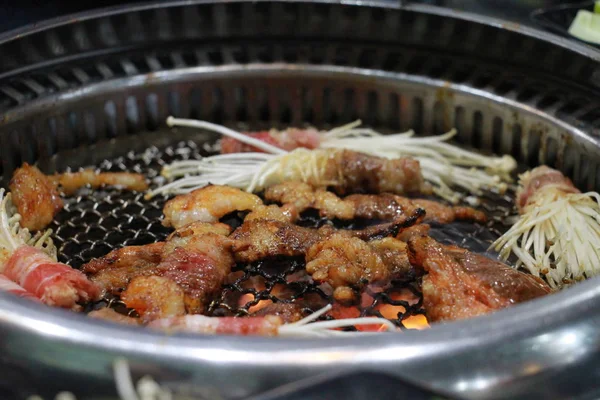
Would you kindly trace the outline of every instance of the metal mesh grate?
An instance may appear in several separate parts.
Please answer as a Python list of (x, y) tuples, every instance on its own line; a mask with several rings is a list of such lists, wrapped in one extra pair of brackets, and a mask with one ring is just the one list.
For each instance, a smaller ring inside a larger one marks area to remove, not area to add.
[[(167, 198), (160, 195), (148, 201), (143, 199), (143, 193), (124, 192), (117, 190), (95, 190), (83, 189), (78, 196), (67, 200), (64, 209), (56, 218), (52, 226), (60, 260), (76, 268), (96, 257), (102, 256), (116, 248), (132, 245), (142, 245), (164, 240), (170, 231), (161, 224), (162, 208)], [(304, 260), (296, 258), (283, 258), (234, 267), (221, 292), (208, 307), (208, 314), (217, 316), (232, 315), (246, 315), (257, 310), (271, 302), (298, 303), (307, 314), (333, 301), (328, 292), (313, 282), (304, 271)], [(424, 315), (418, 281), (395, 282), (388, 290), (378, 292), (370, 287), (363, 293), (358, 307), (337, 309), (338, 315), (385, 316), (401, 327), (410, 316)], [(434, 226), (430, 235), (443, 242), (456, 244), (478, 252), (485, 252), (491, 241), (495, 239), (503, 229), (505, 217), (511, 213), (511, 196), (507, 195), (502, 197), (492, 196), (485, 200), (482, 206), (491, 217), (490, 223), (486, 226), (461, 222), (442, 226)], [(105, 171), (133, 171), (142, 173), (156, 183), (161, 180), (160, 173), (162, 166), (175, 160), (199, 158), (208, 154), (212, 150), (210, 145), (199, 146), (195, 141), (186, 140), (160, 149), (153, 146), (141, 152), (129, 152), (126, 156), (100, 162), (98, 169)], [(117, 298), (111, 296), (87, 308), (112, 307), (121, 312), (136, 315)], [(316, 213), (306, 212), (298, 223), (304, 226), (321, 226), (324, 222)], [(226, 222), (234, 226), (241, 224), (244, 214), (228, 215)], [(337, 226), (350, 229), (358, 227), (346, 222)]]

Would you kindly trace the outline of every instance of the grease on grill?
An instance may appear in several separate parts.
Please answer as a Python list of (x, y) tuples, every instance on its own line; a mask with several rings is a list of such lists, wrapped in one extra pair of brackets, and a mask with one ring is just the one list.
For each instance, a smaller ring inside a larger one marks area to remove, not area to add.
[[(67, 200), (63, 211), (58, 214), (52, 226), (55, 242), (59, 251), (59, 260), (77, 268), (93, 258), (102, 256), (116, 248), (132, 245), (142, 245), (164, 240), (171, 231), (161, 225), (162, 209), (167, 198), (160, 195), (148, 201), (143, 198), (144, 194), (110, 189), (94, 191), (83, 189), (78, 196)], [(326, 289), (315, 284), (304, 271), (304, 260), (300, 258), (279, 258), (246, 265), (237, 265), (233, 270), (221, 293), (209, 306), (207, 314), (215, 316), (235, 315), (242, 316), (256, 311), (269, 302), (299, 303), (306, 315), (333, 301)], [(431, 235), (441, 242), (457, 244), (476, 252), (485, 253), (488, 245), (503, 232), (509, 224), (505, 218), (512, 214), (511, 194), (507, 193), (502, 197), (490, 194), (483, 199), (482, 207), (491, 219), (487, 226), (459, 222), (446, 225), (432, 226)], [(404, 329), (403, 321), (412, 316), (424, 315), (418, 282), (395, 282), (388, 290), (377, 292), (368, 287), (362, 295), (359, 310), (360, 316), (387, 317), (400, 327)], [(210, 146), (202, 148), (189, 140), (161, 149), (152, 147), (141, 153), (130, 152), (127, 156), (104, 161), (97, 167), (104, 171), (134, 171), (144, 174), (156, 183), (161, 181), (160, 172), (162, 166), (176, 160), (196, 159), (209, 154)], [(316, 211), (309, 210), (302, 214), (298, 225), (316, 228), (328, 223), (344, 229), (360, 229), (378, 222), (361, 220), (347, 221), (329, 221), (320, 217)], [(135, 316), (135, 312), (126, 308), (118, 298), (110, 296), (99, 302), (88, 306), (87, 311), (108, 306), (124, 314)], [(241, 224), (246, 214), (237, 212), (226, 216), (221, 220), (235, 228)]]

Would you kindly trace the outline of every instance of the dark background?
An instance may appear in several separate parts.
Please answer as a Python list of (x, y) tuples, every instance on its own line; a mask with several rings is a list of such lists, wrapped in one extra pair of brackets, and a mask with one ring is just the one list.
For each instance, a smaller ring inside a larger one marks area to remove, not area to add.
[[(3, 32), (51, 18), (67, 14), (84, 11), (96, 8), (115, 6), (127, 4), (145, 3), (147, 1), (102, 0), (104, 1), (82, 0), (56, 1), (31, 0), (5, 0), (0, 6), (0, 32)], [(414, 3), (424, 3), (450, 7), (456, 9), (469, 11), (506, 19), (522, 23), (529, 23), (529, 13), (536, 8), (551, 5), (560, 4), (569, 2), (558, 0), (415, 0)], [(161, 0), (165, 3), (170, 0)]]

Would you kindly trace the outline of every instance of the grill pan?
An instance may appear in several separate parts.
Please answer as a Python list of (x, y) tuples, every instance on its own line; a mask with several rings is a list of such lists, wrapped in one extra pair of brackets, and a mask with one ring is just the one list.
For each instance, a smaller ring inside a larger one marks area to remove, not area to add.
[[(598, 189), (600, 108), (597, 101), (600, 83), (599, 53), (558, 37), (508, 23), (433, 7), (386, 2), (232, 1), (221, 2), (199, 1), (107, 9), (45, 23), (0, 37), (0, 158), (3, 185), (22, 162), (36, 162), (46, 173), (85, 166), (143, 172), (154, 178), (162, 162), (207, 153), (216, 137), (206, 132), (164, 128), (167, 115), (205, 119), (242, 129), (311, 124), (323, 129), (359, 118), (374, 128), (436, 134), (455, 126), (459, 131), (457, 141), (466, 147), (513, 155), (524, 167), (545, 163), (564, 171), (582, 189)], [(317, 382), (325, 372), (385, 373), (454, 398), (594, 398), (597, 384), (589, 372), (600, 357), (596, 349), (600, 343), (597, 278), (562, 292), (474, 320), (437, 326), (428, 331), (329, 341), (225, 337), (165, 336), (127, 327), (116, 327), (59, 310), (41, 308), (0, 293), (1, 361), (3, 376), (1, 398), (22, 398), (34, 392), (48, 396), (67, 389), (84, 398), (99, 399), (115, 396), (111, 364), (117, 354), (128, 357), (135, 379), (147, 373), (179, 394), (210, 399), (243, 399), (300, 379)], [(117, 246), (147, 243), (161, 239), (167, 233), (158, 222), (163, 198), (145, 202), (137, 194), (98, 190), (71, 199), (53, 226), (62, 259), (76, 266)], [(464, 244), (482, 252), (511, 212), (505, 199), (489, 199), (488, 212), (496, 217), (493, 229), (472, 233)], [(456, 240), (466, 228), (454, 225), (436, 232), (440, 239)]]

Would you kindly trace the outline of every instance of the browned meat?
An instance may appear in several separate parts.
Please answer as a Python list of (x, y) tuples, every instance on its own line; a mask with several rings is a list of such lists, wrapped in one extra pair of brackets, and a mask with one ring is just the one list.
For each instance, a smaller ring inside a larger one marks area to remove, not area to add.
[(233, 248), (237, 262), (251, 262), (266, 258), (280, 256), (303, 256), (311, 246), (337, 232), (350, 237), (355, 237), (366, 240), (379, 239), (389, 236), (395, 236), (398, 232), (419, 222), (424, 212), (419, 208), (414, 214), (408, 217), (404, 216), (393, 222), (369, 227), (363, 230), (349, 230), (337, 231), (330, 226), (325, 226), (319, 229), (314, 229), (302, 227), (289, 223), (273, 220), (256, 220), (246, 221), (231, 234), (230, 238), (235, 241)]
[(430, 229), (430, 225), (422, 223), (424, 224), (417, 224), (402, 230), (396, 237), (398, 239), (402, 241), (407, 243), (411, 237), (415, 237), (428, 235)]
[(14, 173), (9, 185), (13, 202), (22, 218), (20, 222), (23, 227), (31, 231), (35, 231), (43, 229), (52, 221), (54, 217), (63, 207), (63, 202), (54, 184), (37, 168), (26, 163), (24, 163), (22, 167), (17, 169)]
[(130, 325), (139, 325), (140, 321), (139, 319), (126, 316), (117, 312), (110, 308), (103, 308), (101, 309), (92, 311), (88, 313), (88, 317), (110, 321), (116, 323)]
[(208, 233), (212, 233), (224, 236), (228, 236), (231, 232), (231, 228), (228, 224), (220, 223), (193, 222), (195, 223), (188, 224), (182, 227), (173, 232), (166, 240), (170, 240), (176, 238), (181, 238), (196, 235), (200, 235)]
[(542, 187), (550, 185), (556, 186), (566, 193), (579, 193), (580, 191), (575, 187), (570, 179), (566, 177), (560, 172), (546, 166), (540, 166), (526, 173), (521, 176), (519, 189), (516, 195), (517, 203), (520, 213), (522, 213), (524, 208), (525, 208), (534, 196)]
[(162, 262), (156, 267), (156, 271), (152, 274), (169, 278), (176, 282), (183, 290), (185, 294), (185, 305), (188, 313), (201, 313), (212, 297), (220, 288), (235, 262), (232, 253), (233, 241), (224, 236), (213, 233), (190, 236), (182, 238), (175, 238), (166, 243), (163, 251)]
[(160, 242), (142, 246), (129, 246), (114, 250), (105, 256), (100, 258), (94, 259), (82, 266), (82, 271), (90, 276), (92, 281), (100, 286), (105, 291), (117, 293), (126, 287), (131, 278), (140, 275), (151, 275), (154, 270), (161, 260), (165, 242)]
[(185, 194), (177, 196), (166, 203), (163, 209), (164, 217), (163, 226), (170, 227), (179, 228), (194, 222), (216, 222), (222, 217), (234, 211), (251, 211), (263, 206), (262, 200), (257, 196), (229, 186), (214, 185), (210, 185)]
[(144, 191), (148, 189), (148, 185), (143, 175), (137, 173), (119, 172), (97, 172), (91, 169), (88, 169), (77, 172), (70, 172), (52, 175), (48, 177), (60, 190), (63, 193), (68, 196), (73, 194), (79, 189), (89, 184), (93, 188), (98, 188), (106, 186), (113, 186), (134, 191)]
[(293, 222), (297, 220), (299, 215), (296, 209), (293, 205), (284, 205), (281, 207), (274, 205), (270, 205), (268, 206), (259, 206), (253, 211), (248, 214), (244, 220), (244, 221), (248, 221), (260, 219), (264, 219), (275, 220), (283, 222)]
[(415, 269), (409, 262), (407, 244), (399, 239), (388, 237), (379, 240), (375, 240), (368, 243), (371, 248), (382, 260), (389, 272), (391, 279), (402, 280), (412, 279), (421, 274), (420, 271)]
[(290, 323), (295, 322), (303, 318), (301, 307), (296, 304), (292, 303), (273, 303), (264, 307), (251, 315), (252, 316), (261, 317), (270, 315), (280, 317), (284, 323)]
[(240, 262), (251, 262), (270, 257), (279, 256), (296, 256), (303, 255), (309, 247), (320, 239), (319, 232), (314, 229), (306, 228), (284, 222), (273, 220), (257, 220), (246, 221), (231, 234), (230, 238), (235, 241), (233, 248), (236, 260)]
[(422, 288), (425, 307), (428, 319), (433, 322), (457, 320), (489, 313), (516, 303), (542, 296), (551, 292), (551, 288), (539, 278), (518, 271), (502, 263), (454, 246), (445, 246), (426, 236), (412, 237), (408, 243), (410, 260), (412, 264), (425, 270), (427, 274), (423, 279)]
[(132, 279), (126, 289), (121, 295), (121, 300), (130, 308), (135, 309), (140, 316), (141, 320), (146, 323), (155, 319), (184, 315), (186, 311), (184, 303), (184, 292), (173, 280), (159, 276), (140, 276)]
[(80, 188), (88, 184), (95, 188), (107, 185), (121, 186), (127, 189), (140, 191), (148, 189), (145, 179), (141, 174), (133, 173), (97, 173), (91, 170), (86, 170), (75, 173), (54, 174), (50, 176), (44, 175), (38, 168), (25, 163), (15, 171), (9, 185), (13, 197), (13, 201), (21, 217), (21, 225), (31, 231), (35, 231), (43, 229), (52, 221), (54, 217), (63, 207), (63, 202), (59, 194), (59, 190), (66, 195), (72, 195)]
[(334, 289), (334, 298), (341, 302), (348, 302), (354, 300), (354, 293), (348, 288), (361, 286), (368, 282), (382, 282), (390, 279), (390, 271), (376, 252), (365, 242), (359, 239), (336, 233), (310, 247), (306, 253), (306, 270), (316, 282), (328, 282)]
[(471, 220), (479, 222), (486, 222), (486, 217), (484, 213), (469, 207), (452, 207), (434, 201), (421, 199), (410, 199), (389, 193), (373, 194), (357, 194), (348, 196), (342, 199), (334, 194), (323, 189), (314, 188), (303, 182), (286, 182), (268, 188), (265, 192), (265, 198), (269, 201), (276, 202), (295, 208), (298, 213), (310, 208), (318, 209), (321, 216), (329, 218), (347, 219), (360, 218), (385, 220), (394, 219), (406, 214), (410, 214), (417, 208), (422, 208), (426, 210), (425, 221), (429, 221), (441, 223), (449, 223), (457, 219), (462, 220)]
[(341, 233), (336, 233), (312, 246), (306, 252), (306, 270), (316, 282), (326, 282), (334, 288), (334, 298), (338, 301), (345, 303), (354, 301), (355, 295), (351, 288), (359, 289), (368, 284), (387, 284), (390, 280), (399, 279), (413, 279), (420, 273), (412, 267), (408, 258), (406, 243), (391, 237), (366, 242), (355, 237), (349, 237)]
[(411, 158), (387, 159), (348, 150), (332, 151), (325, 175), (331, 178), (333, 190), (339, 194), (354, 193), (358, 191), (365, 193), (381, 193), (388, 192), (399, 194), (421, 193), (430, 190), (423, 180), (419, 162)]

